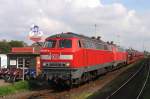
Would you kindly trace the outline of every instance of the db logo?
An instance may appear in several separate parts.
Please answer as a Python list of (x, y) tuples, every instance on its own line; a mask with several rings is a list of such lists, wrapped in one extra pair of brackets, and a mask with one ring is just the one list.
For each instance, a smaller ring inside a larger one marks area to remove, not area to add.
[(52, 54), (51, 57), (51, 59), (59, 59), (60, 57), (60, 55), (58, 54)]
[(42, 31), (39, 31), (39, 26), (35, 25), (33, 25), (30, 30), (29, 34), (29, 38), (33, 41), (37, 42), (41, 40), (43, 33)]

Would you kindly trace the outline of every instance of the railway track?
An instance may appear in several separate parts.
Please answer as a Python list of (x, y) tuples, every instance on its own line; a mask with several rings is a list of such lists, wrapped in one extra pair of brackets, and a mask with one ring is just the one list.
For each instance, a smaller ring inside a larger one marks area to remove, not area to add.
[(147, 61), (143, 63), (139, 69), (130, 77), (117, 89), (110, 94), (110, 95), (105, 98), (107, 99), (143, 99), (140, 97), (142, 97), (144, 89), (146, 88), (146, 85), (148, 81), (150, 74), (150, 60), (147, 60)]

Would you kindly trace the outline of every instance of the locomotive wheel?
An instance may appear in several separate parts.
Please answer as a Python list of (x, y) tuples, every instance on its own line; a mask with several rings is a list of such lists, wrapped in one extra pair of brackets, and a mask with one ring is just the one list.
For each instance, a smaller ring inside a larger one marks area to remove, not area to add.
[(88, 73), (84, 73), (81, 79), (82, 79), (82, 84), (86, 83), (88, 80)]
[(81, 78), (76, 78), (78, 79), (73, 79), (72, 84), (76, 87), (78, 87), (81, 83), (82, 79), (81, 81)]
[(54, 85), (54, 82), (50, 79), (47, 80), (48, 84), (53, 85)]
[(69, 87), (70, 89), (73, 88), (73, 83), (71, 78), (69, 81)]
[(89, 73), (89, 81), (92, 81), (94, 79), (94, 75), (91, 73)]

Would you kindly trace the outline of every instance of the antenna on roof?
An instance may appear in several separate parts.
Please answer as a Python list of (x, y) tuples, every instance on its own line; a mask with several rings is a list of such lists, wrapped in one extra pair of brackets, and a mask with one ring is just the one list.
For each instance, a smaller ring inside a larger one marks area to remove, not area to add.
[(120, 41), (120, 34), (117, 35), (118, 40), (118, 44), (119, 46), (121, 42)]
[(94, 24), (95, 30), (95, 36), (97, 36), (97, 32), (96, 34), (97, 31), (96, 28), (97, 30), (97, 24)]

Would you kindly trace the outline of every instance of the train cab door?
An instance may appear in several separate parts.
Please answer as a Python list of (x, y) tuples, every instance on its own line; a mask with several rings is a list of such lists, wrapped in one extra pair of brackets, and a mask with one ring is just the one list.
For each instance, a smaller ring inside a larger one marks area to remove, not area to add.
[(80, 39), (81, 47), (82, 49), (83, 47), (83, 65), (86, 66), (87, 66), (88, 62), (88, 54), (87, 56), (88, 53), (86, 47), (86, 41), (82, 39), (81, 41)]

